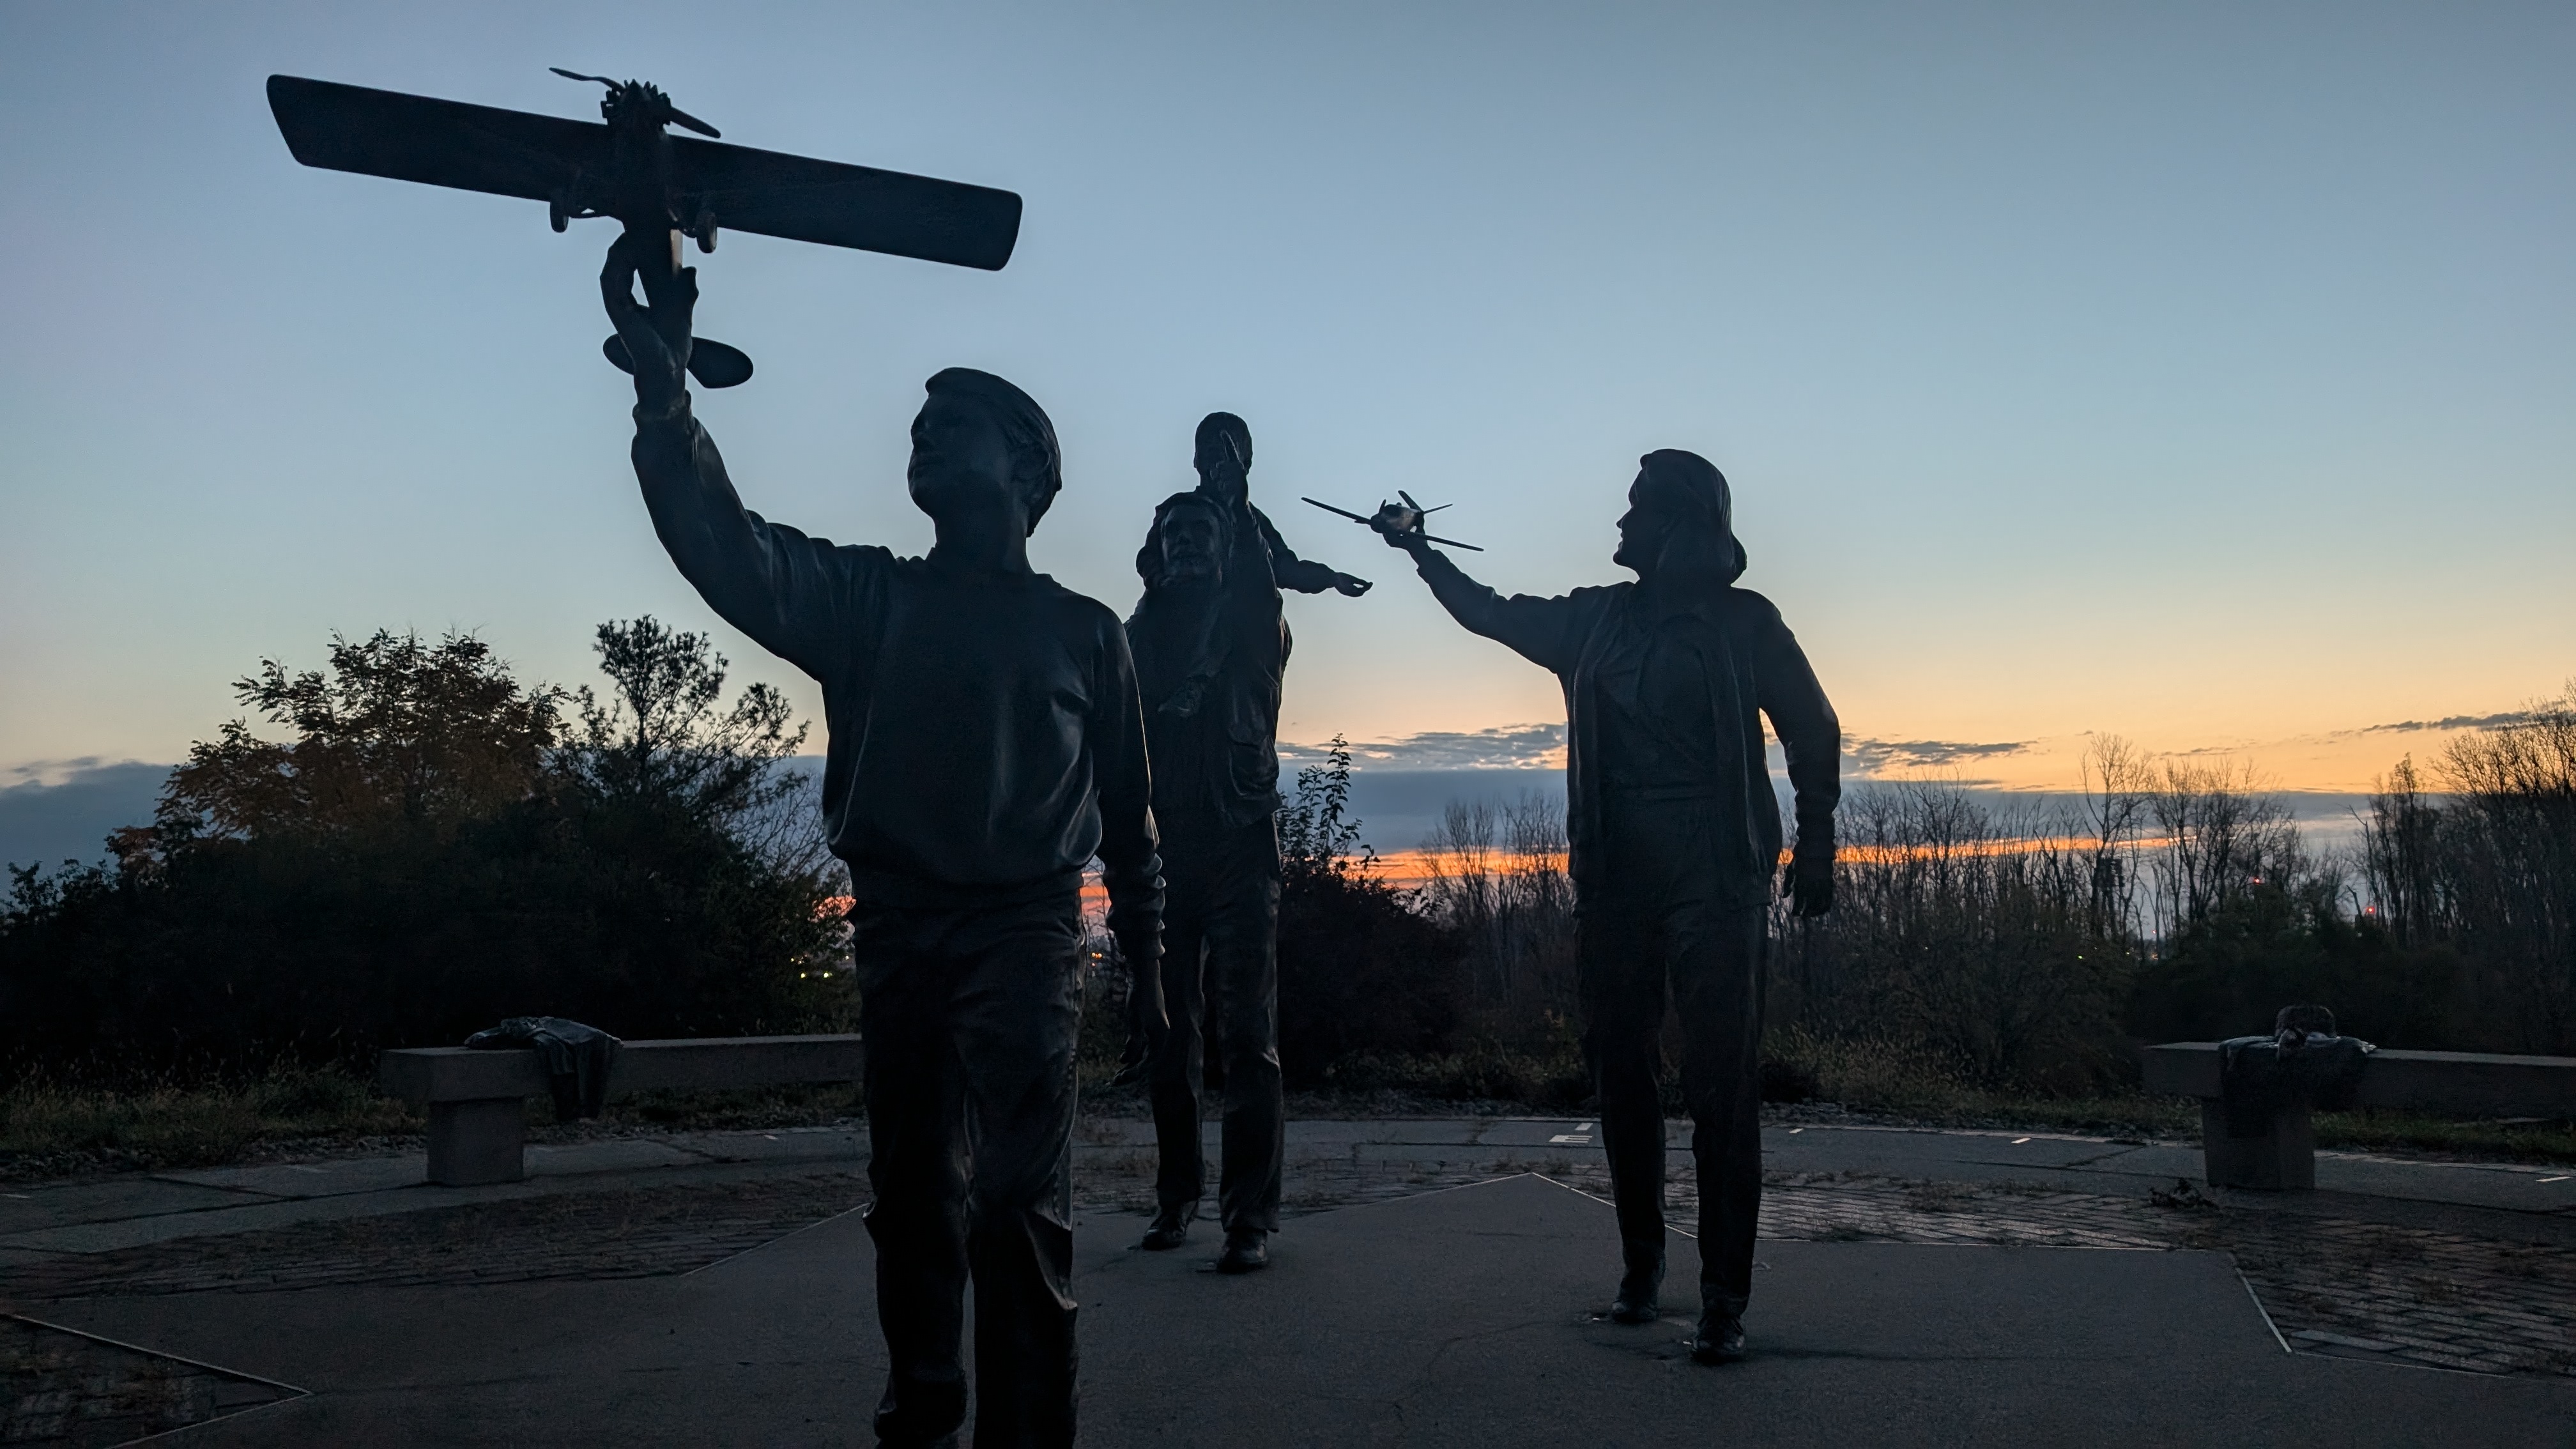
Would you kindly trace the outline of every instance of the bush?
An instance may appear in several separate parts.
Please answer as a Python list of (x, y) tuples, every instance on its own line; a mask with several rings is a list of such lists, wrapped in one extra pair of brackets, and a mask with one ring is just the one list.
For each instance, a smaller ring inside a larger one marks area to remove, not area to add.
[(379, 635), (333, 642), (331, 672), (291, 673), (272, 660), (239, 694), (293, 737), (267, 742), (237, 720), (175, 772), (151, 827), (119, 832), (112, 866), (18, 873), (0, 923), (0, 1062), (93, 1082), (260, 1071), (273, 1063), (365, 1063), (379, 1047), (451, 1043), (510, 1014), (563, 1014), (630, 1037), (781, 1032), (848, 1016), (831, 869), (795, 780), (775, 767), (799, 740), (776, 693), (756, 685), (719, 711), (724, 666), (701, 639), (644, 621), (601, 626), (600, 651), (616, 687), (610, 701), (519, 685), (478, 640)]
[(1331, 744), (1330, 764), (1300, 770), (1295, 801), (1280, 814), (1283, 872), (1278, 940), (1281, 1061), (1291, 1087), (1317, 1085), (1339, 1061), (1361, 1054), (1440, 1054), (1450, 1050), (1461, 1021), (1463, 945), (1456, 934), (1413, 908), (1409, 897), (1377, 877), (1373, 854), (1358, 842), (1359, 822), (1346, 818), (1350, 755), (1338, 736)]

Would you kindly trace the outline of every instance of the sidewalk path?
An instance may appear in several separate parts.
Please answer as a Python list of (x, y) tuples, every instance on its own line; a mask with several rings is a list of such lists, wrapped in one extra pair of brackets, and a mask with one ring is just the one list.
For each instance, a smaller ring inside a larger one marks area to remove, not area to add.
[[(2206, 1192), (2196, 1147), (2041, 1133), (1936, 1131), (1791, 1123), (1767, 1128), (1764, 1236), (1776, 1242), (2214, 1252), (2245, 1276), (2235, 1292), (2300, 1353), (2576, 1383), (2576, 1176), (2552, 1169), (2321, 1153), (2315, 1194)], [(532, 1147), (528, 1182), (464, 1190), (425, 1186), (419, 1154), (169, 1173), (0, 1190), (0, 1301), (38, 1322), (149, 1329), (146, 1346), (195, 1358), (166, 1328), (236, 1301), (291, 1315), (312, 1293), (443, 1294), (518, 1285), (545, 1303), (552, 1286), (668, 1279), (702, 1273), (845, 1213), (865, 1201), (865, 1129), (847, 1126), (767, 1132), (675, 1133)], [(1286, 1251), (1348, 1210), (1526, 1173), (1607, 1196), (1596, 1122), (1578, 1119), (1303, 1120), (1289, 1125)], [(1114, 1262), (1152, 1203), (1151, 1125), (1103, 1117), (1082, 1122), (1076, 1148), (1082, 1239)], [(1669, 1199), (1677, 1229), (1691, 1227), (1696, 1206), (1684, 1124), (1675, 1124)], [(206, 1362), (299, 1383), (248, 1361), (217, 1357)]]
[[(2452, 1374), (2283, 1354), (2222, 1254), (1774, 1241), (1761, 1252), (1750, 1361), (1719, 1371), (1686, 1362), (1677, 1321), (1621, 1329), (1597, 1316), (1617, 1263), (1608, 1207), (1542, 1177), (1518, 1177), (1317, 1213), (1282, 1233), (1272, 1271), (1240, 1280), (1202, 1272), (1204, 1254), (1134, 1252), (1131, 1222), (1088, 1217), (1075, 1233), (1083, 1316), (1084, 1442), (1104, 1445), (1393, 1446), (2173, 1443), (2561, 1445), (2576, 1410), (2576, 1383), (2543, 1377)], [(352, 1284), (283, 1292), (94, 1297), (53, 1304), (54, 1320), (305, 1390), (188, 1430), (179, 1445), (862, 1444), (884, 1364), (869, 1308), (873, 1256), (858, 1217), (846, 1213), (695, 1272), (636, 1279), (416, 1287)], [(1695, 1276), (1692, 1244), (1675, 1243), (1674, 1281)]]

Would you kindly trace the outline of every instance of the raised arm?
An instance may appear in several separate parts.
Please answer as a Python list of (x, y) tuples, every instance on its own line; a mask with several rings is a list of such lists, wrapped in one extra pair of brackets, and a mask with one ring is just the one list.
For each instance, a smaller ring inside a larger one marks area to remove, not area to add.
[(845, 655), (863, 603), (862, 564), (882, 551), (840, 549), (788, 527), (769, 523), (742, 505), (712, 439), (692, 415), (685, 371), (696, 290), (694, 268), (657, 285), (645, 270), (653, 306), (639, 308), (632, 295), (636, 269), (622, 239), (611, 248), (601, 280), (604, 302), (634, 365), (637, 397), (632, 461), (658, 536), (679, 569), (717, 613), (769, 650), (817, 676)]
[(1500, 642), (1532, 662), (1563, 677), (1572, 673), (1580, 653), (1589, 612), (1575, 597), (1539, 598), (1520, 594), (1506, 598), (1473, 579), (1423, 537), (1419, 529), (1393, 529), (1381, 520), (1376, 526), (1391, 546), (1404, 550), (1413, 558), (1418, 573), (1451, 616), (1469, 631)]

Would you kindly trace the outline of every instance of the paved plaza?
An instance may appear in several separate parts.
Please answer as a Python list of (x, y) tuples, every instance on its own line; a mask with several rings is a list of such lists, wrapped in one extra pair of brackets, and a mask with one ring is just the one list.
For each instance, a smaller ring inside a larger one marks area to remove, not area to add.
[[(1598, 1318), (1618, 1269), (1595, 1122), (1484, 1119), (1301, 1121), (1291, 1127), (1287, 1223), (1272, 1271), (1239, 1281), (1204, 1272), (1216, 1235), (1169, 1256), (1131, 1250), (1152, 1190), (1148, 1125), (1088, 1119), (1077, 1146), (1086, 1441), (1107, 1444), (2039, 1442), (2114, 1433), (2145, 1442), (2207, 1441), (2224, 1425), (2248, 1443), (2576, 1443), (2576, 1178), (2557, 1170), (2321, 1154), (2315, 1194), (2207, 1193), (2193, 1147), (2046, 1134), (1939, 1132), (1784, 1121), (1765, 1130), (1769, 1176), (1749, 1363), (1707, 1371), (1682, 1357), (1680, 1320), (1634, 1330)], [(0, 1340), (15, 1397), (3, 1442), (101, 1446), (187, 1423), (171, 1444), (862, 1443), (883, 1364), (870, 1306), (862, 1128), (608, 1137), (532, 1149), (529, 1182), (464, 1190), (423, 1186), (417, 1153), (0, 1188)], [(1675, 1152), (1675, 1222), (1690, 1224), (1688, 1155)], [(1673, 1280), (1685, 1301), (1696, 1260), (1677, 1237)]]

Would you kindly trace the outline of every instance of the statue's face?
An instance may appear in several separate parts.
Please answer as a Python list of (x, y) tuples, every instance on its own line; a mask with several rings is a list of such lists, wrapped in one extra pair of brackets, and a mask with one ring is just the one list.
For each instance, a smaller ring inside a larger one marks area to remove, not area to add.
[(933, 517), (1026, 506), (1015, 480), (1013, 450), (990, 409), (972, 397), (940, 392), (927, 400), (911, 426), (912, 451), (907, 473), (909, 492), (916, 506)]
[(1219, 574), (1219, 535), (1218, 522), (1201, 507), (1180, 507), (1168, 513), (1160, 531), (1163, 579), (1167, 583), (1213, 579)]
[(1629, 508), (1618, 521), (1619, 542), (1613, 562), (1637, 572), (1642, 578), (1650, 575), (1679, 516), (1642, 469), (1629, 490)]

